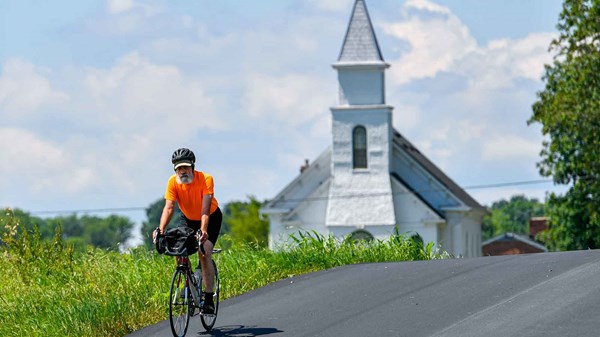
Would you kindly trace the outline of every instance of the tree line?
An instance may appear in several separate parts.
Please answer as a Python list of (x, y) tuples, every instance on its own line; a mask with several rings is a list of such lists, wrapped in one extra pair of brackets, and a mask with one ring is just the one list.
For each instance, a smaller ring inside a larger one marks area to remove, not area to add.
[[(52, 239), (60, 226), (62, 237), (66, 243), (73, 245), (76, 250), (83, 251), (89, 246), (112, 250), (117, 250), (130, 238), (135, 224), (132, 220), (127, 217), (113, 214), (106, 217), (74, 214), (49, 218), (36, 217), (21, 209), (6, 209), (0, 217), (0, 230), (6, 230), (5, 225), (9, 223), (19, 223), (23, 229), (30, 232), (39, 231), (41, 239)], [(260, 215), (259, 210), (266, 201), (261, 201), (250, 195), (247, 201), (233, 201), (222, 206), (223, 220), (221, 235), (228, 236), (229, 240), (223, 240), (230, 244), (245, 243), (254, 245), (258, 247), (266, 247), (268, 243), (268, 222), (265, 216)], [(160, 198), (146, 208), (147, 219), (142, 223), (142, 230), (143, 244), (152, 249), (151, 233), (158, 226), (165, 200)], [(178, 225), (180, 211), (177, 207), (171, 220), (170, 227)]]
[[(75, 214), (50, 218), (45, 218), (36, 217), (22, 210), (16, 209), (4, 213), (0, 218), (0, 225), (7, 223), (8, 217), (16, 218), (27, 230), (32, 231), (37, 228), (42, 238), (50, 239), (54, 236), (56, 229), (60, 224), (63, 239), (80, 251), (84, 250), (88, 245), (105, 249), (116, 249), (128, 239), (134, 226), (133, 221), (126, 217), (117, 215), (111, 215), (104, 217), (85, 215), (79, 216)], [(267, 247), (269, 226), (268, 220), (265, 216), (260, 214), (260, 209), (266, 201), (261, 201), (250, 195), (246, 201), (235, 201), (222, 205), (223, 217), (221, 235), (228, 238), (220, 240), (220, 244), (249, 244), (259, 247)], [(495, 236), (510, 232), (527, 235), (529, 231), (528, 223), (530, 218), (544, 215), (544, 204), (534, 198), (530, 199), (523, 195), (516, 195), (507, 200), (503, 199), (493, 203), (488, 209), (491, 214), (484, 219), (482, 230), (482, 240), (486, 240)], [(142, 232), (143, 242), (149, 249), (153, 249), (151, 234), (158, 224), (166, 201), (160, 197), (146, 208), (147, 219), (142, 223)], [(180, 211), (177, 207), (168, 227), (178, 226)]]

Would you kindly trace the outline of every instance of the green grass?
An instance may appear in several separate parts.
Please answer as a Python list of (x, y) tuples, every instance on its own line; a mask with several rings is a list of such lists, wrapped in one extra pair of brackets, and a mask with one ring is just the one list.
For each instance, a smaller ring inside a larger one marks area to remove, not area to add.
[[(175, 266), (173, 258), (159, 255), (144, 248), (137, 248), (126, 254), (90, 248), (86, 253), (75, 253), (72, 247), (62, 241), (59, 228), (53, 241), (42, 241), (38, 233), (25, 233), (22, 226), (9, 221), (2, 230), (0, 274), (4, 276), (0, 288), (0, 336), (123, 336), (133, 331), (168, 318), (167, 308), (170, 279)], [(432, 245), (425, 247), (402, 236), (392, 236), (389, 241), (380, 241), (355, 243), (349, 240), (338, 240), (313, 234), (302, 234), (293, 238), (294, 244), (285, 250), (275, 252), (250, 246), (234, 245), (219, 255), (218, 262), (222, 286), (222, 300), (291, 276), (353, 263), (419, 260), (444, 257), (431, 251)]]

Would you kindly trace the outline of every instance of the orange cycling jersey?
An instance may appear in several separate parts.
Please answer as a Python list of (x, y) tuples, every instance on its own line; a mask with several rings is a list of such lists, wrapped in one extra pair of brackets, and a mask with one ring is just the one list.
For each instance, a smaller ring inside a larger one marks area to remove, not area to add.
[[(191, 184), (178, 184), (176, 178), (175, 174), (170, 177), (167, 186), (164, 199), (178, 202), (179, 207), (185, 217), (191, 220), (201, 220), (202, 204), (202, 200), (205, 195), (214, 194), (214, 185), (212, 176), (204, 172), (194, 171), (194, 178)], [(217, 199), (213, 196), (210, 208), (210, 212), (211, 214), (217, 209), (218, 205)]]

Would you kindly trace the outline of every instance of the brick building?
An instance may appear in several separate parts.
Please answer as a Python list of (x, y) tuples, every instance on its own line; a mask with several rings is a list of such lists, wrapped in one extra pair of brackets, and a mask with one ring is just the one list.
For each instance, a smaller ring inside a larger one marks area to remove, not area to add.
[(530, 232), (529, 236), (509, 232), (490, 239), (482, 243), (482, 256), (506, 255), (523, 254), (546, 252), (548, 251), (546, 247), (539, 242), (535, 240), (535, 235), (541, 231), (547, 229), (547, 224), (548, 218), (544, 217), (535, 217), (530, 219), (529, 225), (530, 227)]

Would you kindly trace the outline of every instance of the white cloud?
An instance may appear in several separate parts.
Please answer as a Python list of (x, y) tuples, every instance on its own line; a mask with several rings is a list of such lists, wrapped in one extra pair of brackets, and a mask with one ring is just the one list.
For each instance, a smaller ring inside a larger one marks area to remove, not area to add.
[(308, 4), (315, 6), (319, 9), (327, 11), (348, 11), (352, 6), (354, 0), (308, 0)]
[(540, 81), (544, 72), (544, 64), (549, 64), (552, 60), (552, 56), (548, 51), (548, 47), (551, 41), (556, 37), (556, 33), (531, 33), (524, 38), (513, 42), (509, 47), (509, 52), (511, 59), (508, 63), (513, 65), (511, 68), (515, 76), (535, 81)]
[[(3, 170), (15, 170), (33, 165), (50, 169), (60, 167), (65, 161), (65, 155), (63, 151), (54, 144), (40, 140), (35, 134), (26, 130), (14, 128), (2, 128), (0, 131), (0, 141), (3, 145), (3, 151), (0, 151), (0, 164)], [(15, 142), (18, 138), (19, 142)]]
[[(540, 85), (545, 63), (551, 62), (551, 56), (546, 49), (555, 35), (551, 33), (531, 33), (519, 39), (496, 39), (481, 45), (474, 38), (465, 24), (448, 8), (424, 0), (405, 2), (402, 8), (403, 18), (398, 22), (393, 22), (382, 25), (386, 34), (407, 43), (408, 49), (391, 61), (390, 88), (398, 102), (393, 102), (399, 107), (395, 115), (395, 125), (416, 144), (419, 149), (450, 176), (460, 183), (469, 183), (482, 179), (490, 183), (500, 179), (508, 180), (527, 180), (537, 176), (535, 164), (539, 157), (541, 141), (534, 130), (525, 126), (535, 98), (536, 83)], [(414, 106), (413, 113), (419, 113), (418, 118), (410, 118), (410, 113), (403, 115), (405, 106)], [(489, 196), (481, 194), (484, 202), (495, 195), (493, 191)]]
[(165, 8), (158, 2), (151, 3), (142, 1), (126, 0), (106, 0), (106, 15), (86, 20), (85, 25), (91, 31), (101, 36), (106, 35), (132, 35), (149, 34), (154, 31), (159, 31), (169, 29), (173, 26), (179, 27), (189, 24), (189, 17), (185, 16), (179, 16), (175, 18), (171, 16), (160, 16), (165, 12)]
[(257, 73), (247, 76), (244, 101), (250, 115), (256, 118), (276, 119), (284, 122), (290, 126), (298, 125), (319, 115), (327, 113), (332, 101), (331, 92), (328, 85), (323, 85), (322, 79), (301, 74), (288, 74), (280, 76), (272, 76)]
[(46, 77), (50, 72), (35, 66), (30, 63), (17, 59), (10, 59), (3, 66), (3, 71), (0, 77), (0, 116), (7, 118), (14, 118), (20, 115), (33, 112), (47, 105), (57, 104), (65, 102), (69, 100), (69, 96), (63, 92), (53, 89), (50, 82)]
[[(151, 186), (144, 182), (154, 180), (155, 170), (144, 169), (168, 161), (171, 151), (182, 144), (189, 144), (202, 132), (210, 132), (227, 127), (226, 116), (219, 115), (216, 102), (206, 94), (202, 80), (188, 76), (174, 65), (157, 64), (135, 53), (129, 53), (107, 69), (89, 68), (80, 70), (85, 75), (72, 79), (80, 82), (72, 86), (71, 99), (63, 108), (73, 111), (67, 120), (47, 121), (52, 124), (40, 129), (34, 129), (29, 126), (36, 121), (36, 116), (24, 117), (19, 128), (0, 128), (0, 143), (7, 145), (0, 154), (0, 185), (11, 190), (17, 189), (15, 177), (21, 175), (24, 167), (43, 167), (43, 173), (27, 182), (26, 189), (33, 195), (74, 195), (86, 191), (100, 193), (119, 193), (123, 195), (133, 195), (146, 192)], [(55, 131), (58, 127), (62, 132), (58, 137)], [(157, 154), (164, 156), (157, 160)]]
[(17, 185), (31, 192), (57, 196), (66, 193), (73, 195), (90, 187), (96, 183), (93, 172), (82, 159), (76, 159), (63, 145), (41, 138), (28, 130), (16, 128), (0, 128), (0, 143), (5, 145), (0, 153), (0, 185), (14, 187), (17, 193)]
[(540, 81), (546, 63), (550, 63), (552, 56), (546, 51), (551, 41), (556, 35), (552, 33), (531, 33), (520, 40), (500, 39), (491, 41), (485, 46), (479, 46), (466, 25), (447, 8), (425, 0), (406, 1), (402, 8), (403, 20), (399, 22), (382, 24), (385, 33), (408, 43), (410, 49), (397, 60), (392, 60), (391, 79), (395, 85), (405, 84), (417, 79), (432, 78), (442, 72), (449, 72), (467, 76), (472, 87), (486, 90), (509, 87), (519, 78)]
[(107, 3), (108, 11), (113, 14), (118, 14), (126, 12), (132, 9), (134, 5), (134, 4), (133, 0), (107, 0)]
[(501, 39), (490, 41), (487, 46), (465, 56), (453, 71), (469, 77), (471, 87), (477, 90), (493, 90), (513, 87), (516, 79), (525, 79), (533, 81), (539, 81), (543, 75), (544, 65), (551, 62), (551, 54), (546, 51), (554, 35), (550, 33), (538, 33), (529, 35), (521, 40)]
[(541, 143), (538, 141), (532, 141), (516, 135), (508, 135), (504, 136), (498, 136), (489, 140), (484, 140), (483, 148), (482, 159), (490, 161), (505, 161), (510, 159), (529, 158), (536, 158), (541, 150)]
[[(415, 79), (434, 77), (438, 72), (448, 70), (465, 55), (476, 49), (476, 41), (470, 34), (468, 27), (446, 8), (424, 0), (406, 2), (403, 7), (403, 16), (407, 19), (401, 22), (384, 24), (382, 26), (385, 33), (407, 42), (410, 46), (410, 50), (393, 63), (390, 80), (397, 85), (407, 83)], [(422, 16), (418, 13), (413, 13), (411, 9), (417, 9), (429, 12), (445, 14), (432, 16)]]
[(467, 120), (458, 121), (458, 129), (457, 131), (460, 141), (467, 142), (473, 139), (478, 139), (482, 137), (482, 133), (487, 127), (481, 122), (475, 122), (471, 120)]
[(413, 128), (418, 125), (422, 115), (422, 112), (418, 104), (412, 104), (400, 101), (395, 107), (393, 115), (394, 125), (395, 127), (403, 129), (409, 129)]
[(407, 0), (404, 5), (405, 8), (409, 9), (411, 8), (420, 10), (424, 10), (429, 12), (441, 14), (452, 15), (451, 11), (446, 7), (436, 4), (427, 0)]
[(204, 84), (198, 79), (186, 77), (176, 66), (155, 64), (134, 52), (121, 58), (113, 68), (107, 70), (91, 69), (86, 80), (86, 84), (94, 100), (95, 108), (99, 111), (100, 123), (107, 123), (112, 128), (118, 130), (126, 130), (130, 132), (160, 132), (168, 135), (168, 130), (177, 130), (181, 134), (188, 134), (197, 130), (218, 130), (223, 128), (227, 125), (218, 114), (214, 100), (205, 94)]
[(154, 17), (158, 15), (165, 10), (159, 5), (155, 3), (151, 3), (142, 1), (126, 0), (106, 0), (107, 7), (108, 13), (130, 19), (130, 20), (137, 16), (144, 17)]

